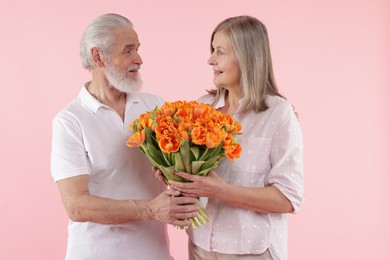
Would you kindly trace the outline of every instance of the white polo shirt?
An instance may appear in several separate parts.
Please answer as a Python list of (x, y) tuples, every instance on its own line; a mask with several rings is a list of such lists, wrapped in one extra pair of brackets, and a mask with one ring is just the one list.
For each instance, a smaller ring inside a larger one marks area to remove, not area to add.
[[(51, 157), (51, 170), (54, 181), (85, 174), (89, 174), (89, 190), (91, 194), (101, 197), (119, 200), (131, 199), (136, 200), (152, 199), (162, 192), (165, 188), (160, 182), (156, 181), (149, 162), (145, 155), (137, 148), (130, 148), (126, 146), (126, 140), (131, 134), (130, 125), (139, 115), (162, 105), (164, 101), (160, 98), (146, 93), (139, 93), (127, 95), (124, 122), (114, 110), (98, 101), (83, 87), (78, 97), (69, 104), (56, 115), (53, 121), (52, 152)], [(66, 259), (92, 259), (97, 260), (118, 259), (139, 259), (144, 260), (171, 259), (167, 234), (166, 225), (156, 221), (142, 221), (116, 225), (107, 225), (88, 222), (76, 222), (70, 221), (68, 227), (68, 242)]]

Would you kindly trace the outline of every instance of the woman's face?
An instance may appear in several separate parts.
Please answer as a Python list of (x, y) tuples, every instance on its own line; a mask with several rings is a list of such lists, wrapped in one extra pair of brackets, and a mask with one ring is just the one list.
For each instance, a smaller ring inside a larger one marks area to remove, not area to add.
[(233, 49), (229, 37), (223, 32), (216, 32), (213, 37), (212, 45), (214, 50), (209, 59), (208, 58), (208, 63), (213, 67), (214, 73), (214, 83), (218, 89), (222, 87), (230, 90), (239, 88), (240, 84), (240, 78), (241, 74), (239, 66), (235, 58)]

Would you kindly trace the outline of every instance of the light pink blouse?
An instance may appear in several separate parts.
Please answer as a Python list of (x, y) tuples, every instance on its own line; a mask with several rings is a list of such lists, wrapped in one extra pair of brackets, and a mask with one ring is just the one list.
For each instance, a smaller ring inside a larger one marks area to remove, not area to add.
[[(268, 96), (267, 103), (269, 107), (267, 111), (260, 113), (251, 112), (240, 119), (237, 113), (234, 118), (239, 121), (242, 127), (242, 135), (237, 136), (242, 149), (241, 157), (231, 162), (225, 158), (216, 170), (219, 176), (229, 183), (236, 185), (248, 187), (261, 187), (273, 185), (279, 189), (290, 201), (294, 208), (294, 212), (298, 211), (303, 201), (303, 144), (301, 128), (291, 105), (284, 99), (274, 96)], [(241, 208), (221, 200), (210, 198), (207, 202), (206, 211), (210, 219), (209, 223), (198, 228), (187, 231), (191, 240), (200, 247), (208, 251), (213, 251), (228, 254), (262, 254), (268, 247), (274, 259), (287, 259), (287, 214), (261, 213)], [(212, 103), (214, 97), (207, 95), (198, 100), (204, 103)], [(216, 107), (223, 107), (224, 103), (223, 98)]]

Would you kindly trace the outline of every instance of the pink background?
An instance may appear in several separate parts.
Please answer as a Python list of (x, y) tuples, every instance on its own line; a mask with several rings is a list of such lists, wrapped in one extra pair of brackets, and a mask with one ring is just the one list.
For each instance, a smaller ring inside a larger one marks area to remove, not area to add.
[[(144, 61), (141, 72), (144, 80), (144, 91), (158, 94), (169, 100), (183, 99), (192, 100), (205, 93), (205, 89), (212, 88), (212, 71), (206, 63), (209, 53), (209, 37), (215, 25), (226, 17), (244, 14), (256, 16), (266, 24), (269, 31), (277, 81), (281, 90), (298, 110), (305, 137), (305, 191), (306, 201), (300, 213), (289, 218), (289, 255), (291, 260), (366, 259), (390, 259), (390, 166), (390, 126), (389, 121), (390, 101), (390, 4), (389, 0), (267, 1), (114, 1), (0, 0), (1, 88), (0, 185), (0, 259), (64, 259), (67, 233), (67, 219), (56, 185), (52, 182), (49, 165), (51, 134), (51, 121), (56, 112), (77, 95), (83, 83), (90, 78), (90, 74), (82, 69), (79, 58), (79, 43), (83, 30), (95, 16), (108, 12), (116, 12), (131, 18), (141, 40), (141, 54)], [(187, 258), (185, 232), (170, 228), (172, 255), (179, 260)]]

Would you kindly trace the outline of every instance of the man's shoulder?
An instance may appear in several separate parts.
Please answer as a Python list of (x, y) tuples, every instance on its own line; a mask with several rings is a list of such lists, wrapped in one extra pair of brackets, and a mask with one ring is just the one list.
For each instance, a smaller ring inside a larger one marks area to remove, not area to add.
[(145, 105), (150, 106), (156, 106), (160, 107), (164, 102), (163, 98), (157, 95), (152, 94), (145, 92), (136, 92), (138, 93), (131, 94), (131, 99), (132, 99), (143, 102)]
[(157, 98), (161, 99), (161, 97), (157, 95), (146, 92), (137, 92), (131, 95), (133, 95), (138, 96), (136, 97), (149, 98)]
[(79, 97), (76, 97), (56, 113), (58, 114), (55, 115), (53, 120), (60, 119), (65, 119), (74, 118), (79, 114), (85, 112), (85, 109), (82, 105)]

